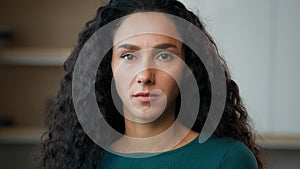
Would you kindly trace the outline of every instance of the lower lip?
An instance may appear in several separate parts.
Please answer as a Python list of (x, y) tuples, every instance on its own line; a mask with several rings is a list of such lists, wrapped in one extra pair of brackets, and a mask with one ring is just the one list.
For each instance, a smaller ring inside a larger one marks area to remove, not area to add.
[(151, 102), (157, 99), (159, 97), (157, 96), (138, 96), (133, 98), (135, 99), (133, 100), (136, 100), (140, 102)]

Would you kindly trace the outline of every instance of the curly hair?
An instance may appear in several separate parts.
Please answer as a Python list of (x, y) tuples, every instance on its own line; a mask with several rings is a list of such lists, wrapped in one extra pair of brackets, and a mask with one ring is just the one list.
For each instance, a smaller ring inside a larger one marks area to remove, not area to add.
[[(206, 51), (210, 51), (209, 46), (213, 47), (216, 53), (215, 57), (208, 59), (209, 64), (213, 64), (216, 69), (224, 69), (226, 81), (226, 101), (224, 111), (221, 120), (213, 134), (219, 137), (228, 137), (233, 138), (242, 142), (251, 150), (256, 158), (258, 165), (260, 169), (264, 168), (260, 155), (260, 148), (254, 143), (255, 137), (250, 125), (247, 111), (243, 105), (239, 92), (238, 86), (231, 78), (226, 63), (221, 57), (214, 41), (205, 29), (203, 24), (195, 14), (187, 9), (184, 5), (176, 0), (112, 0), (107, 4), (99, 8), (96, 15), (93, 19), (86, 23), (84, 29), (80, 32), (77, 45), (69, 57), (64, 64), (65, 74), (61, 83), (61, 87), (55, 102), (47, 116), (47, 121), (48, 131), (43, 135), (42, 140), (41, 162), (38, 168), (56, 169), (58, 168), (63, 169), (71, 167), (78, 168), (88, 159), (91, 164), (96, 165), (96, 161), (100, 159), (104, 150), (92, 141), (84, 131), (77, 118), (72, 97), (72, 83), (74, 67), (79, 54), (85, 43), (95, 32), (107, 24), (115, 20), (127, 15), (138, 12), (160, 12), (180, 17), (195, 25), (206, 36), (207, 40), (198, 45), (200, 49)], [(119, 132), (124, 134), (124, 117), (118, 113), (112, 99), (110, 86), (112, 77), (111, 60), (111, 51), (109, 51), (101, 62), (96, 76), (95, 87), (95, 92), (98, 105), (105, 118), (110, 125)], [(195, 131), (200, 132), (207, 117), (211, 99), (211, 88), (208, 73), (199, 57), (188, 47), (184, 44), (185, 60), (186, 63), (192, 71), (197, 82), (200, 95), (200, 104), (196, 122), (192, 128)], [(180, 98), (178, 98), (176, 103), (180, 103)]]

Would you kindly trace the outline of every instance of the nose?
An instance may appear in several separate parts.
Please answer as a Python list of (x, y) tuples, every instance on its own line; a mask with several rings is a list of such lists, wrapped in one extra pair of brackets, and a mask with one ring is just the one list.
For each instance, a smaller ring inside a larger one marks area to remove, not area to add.
[(146, 69), (142, 71), (137, 74), (137, 82), (138, 84), (147, 85), (153, 85), (155, 82), (154, 72), (153, 71), (155, 70), (150, 69)]

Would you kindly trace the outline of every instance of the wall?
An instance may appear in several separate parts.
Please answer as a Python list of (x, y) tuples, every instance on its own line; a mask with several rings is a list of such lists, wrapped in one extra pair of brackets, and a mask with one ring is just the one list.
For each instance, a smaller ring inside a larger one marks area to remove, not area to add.
[[(87, 21), (93, 18), (99, 6), (106, 1), (100, 0), (68, 0), (50, 1), (26, 0), (22, 1), (14, 0), (0, 0), (0, 25), (6, 25), (13, 31), (14, 39), (13, 45), (10, 50), (19, 49), (26, 49), (22, 51), (31, 51), (23, 54), (19, 52), (18, 57), (27, 57), (33, 53), (38, 53), (42, 56), (47, 56), (50, 54), (36, 51), (52, 51), (64, 49), (71, 49), (75, 46), (79, 32)], [(59, 83), (63, 75), (63, 70), (62, 65), (46, 66), (36, 66), (0, 65), (0, 94), (0, 117), (7, 117), (12, 119), (15, 124), (21, 125), (44, 126), (45, 113), (47, 110), (47, 103), (55, 98), (59, 87)], [(4, 49), (0, 47), (0, 53)]]
[[(57, 90), (59, 89), (59, 82), (62, 78), (63, 74), (63, 70), (62, 65), (16, 65), (12, 64), (8, 65), (4, 65), (0, 64), (0, 117), (10, 117), (16, 125), (21, 127), (5, 129), (0, 127), (0, 169), (15, 169), (19, 168), (28, 169), (36, 168), (40, 152), (39, 135), (43, 131), (45, 116), (47, 108), (47, 103), (56, 97)], [(100, 0), (48, 0), (44, 1), (32, 0), (0, 0), (0, 26), (5, 25), (10, 27), (14, 34), (14, 42), (11, 50), (27, 51), (23, 54), (19, 52), (18, 57), (31, 57), (31, 52), (37, 57), (46, 57), (49, 61), (48, 54), (61, 57), (55, 53), (66, 53), (59, 51), (66, 49), (72, 49), (76, 43), (79, 31), (83, 28), (84, 24), (94, 16), (98, 7), (106, 1)], [(5, 49), (0, 47), (0, 53)], [(43, 51), (52, 51), (48, 52), (43, 53)]]
[(48, 0), (43, 1), (35, 0), (0, 0), (0, 25), (7, 25), (13, 30), (15, 38), (15, 46), (23, 46), (48, 47), (69, 47), (74, 46), (79, 32), (87, 21), (94, 17), (99, 6), (106, 2), (103, 0)]
[(14, 124), (19, 125), (44, 126), (44, 121), (47, 109), (47, 103), (49, 104), (54, 99), (59, 88), (59, 82), (62, 78), (62, 67), (48, 66), (6, 66), (0, 65), (0, 78), (1, 76), (0, 91), (1, 95), (0, 100), (0, 116), (12, 119)]
[[(300, 2), (296, 0), (267, 0), (263, 1), (229, 0), (224, 1), (210, 0), (184, 0), (193, 10), (199, 9), (199, 14), (216, 41), (223, 55), (228, 62), (234, 79), (238, 82), (243, 97), (250, 114), (254, 121), (255, 128), (262, 134), (300, 134), (298, 123), (300, 114), (297, 108), (299, 101), (299, 91), (298, 87), (300, 82), (298, 74), (299, 70), (298, 64), (300, 59), (297, 49), (299, 42), (299, 12)], [(15, 33), (15, 47), (46, 48), (71, 48), (75, 45), (78, 33), (83, 27), (85, 22), (94, 16), (96, 10), (103, 1), (91, 0), (71, 0), (49, 1), (25, 0), (21, 1), (15, 0), (0, 0), (0, 24), (9, 25)], [(29, 125), (42, 125), (45, 111), (45, 104), (48, 98), (55, 97), (55, 92), (59, 87), (58, 82), (62, 75), (62, 67), (18, 67), (1, 65), (0, 70), (1, 85), (0, 115), (11, 115), (18, 124)], [(32, 162), (38, 151), (37, 145), (28, 145), (0, 144), (0, 156), (2, 168), (32, 168)], [(273, 168), (295, 169), (299, 165), (298, 158), (300, 154), (299, 150), (289, 150), (267, 149), (266, 154)]]
[[(300, 21), (298, 18), (300, 15), (300, 1), (294, 0), (266, 0), (262, 1), (256, 0), (249, 1), (245, 0), (228, 0), (224, 1), (212, 0), (181, 0), (188, 5), (191, 10), (198, 12), (202, 20), (207, 25), (206, 27), (216, 41), (222, 55), (227, 61), (234, 79), (238, 84), (243, 98), (250, 116), (253, 120), (254, 127), (260, 134), (283, 135), (300, 135), (299, 123), (300, 117), (300, 113), (298, 108), (300, 91), (298, 86), (300, 86), (299, 66), (300, 60), (300, 56), (298, 50), (300, 42)], [(264, 148), (265, 163), (269, 169), (297, 169), (300, 165), (299, 161), (300, 153), (299, 147), (289, 148), (280, 148), (275, 146), (271, 148)]]
[(300, 91), (298, 87), (300, 84), (299, 68), (300, 58), (298, 48), (300, 41), (300, 21), (298, 18), (300, 15), (300, 1), (294, 0), (266, 0), (262, 1), (256, 0), (252, 1), (242, 0), (228, 0), (224, 1), (210, 0), (181, 0), (188, 5), (190, 9), (197, 11), (211, 34), (216, 41), (223, 57), (227, 60), (229, 67), (233, 75), (233, 79), (236, 80), (239, 85), (241, 93), (254, 124), (259, 133), (264, 134), (299, 135), (300, 131), (298, 123), (300, 118), (300, 113), (298, 108)]

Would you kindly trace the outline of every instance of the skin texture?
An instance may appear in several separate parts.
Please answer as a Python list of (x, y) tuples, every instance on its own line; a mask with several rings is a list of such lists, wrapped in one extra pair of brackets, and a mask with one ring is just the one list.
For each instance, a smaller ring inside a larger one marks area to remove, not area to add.
[[(183, 62), (179, 59), (184, 59), (181, 42), (169, 37), (163, 35), (149, 34), (138, 34), (148, 28), (148, 18), (157, 18), (153, 24), (157, 24), (156, 29), (160, 32), (166, 31), (169, 29), (176, 31), (175, 25), (169, 24), (173, 27), (168, 27), (163, 24), (158, 24), (165, 21), (172, 22), (167, 18), (160, 14), (153, 14), (137, 13), (139, 14), (134, 14), (125, 19), (116, 31), (115, 37), (115, 42), (127, 36), (128, 30), (135, 35), (120, 42), (113, 47), (112, 64), (112, 70), (120, 98), (121, 97), (124, 104), (124, 110), (125, 116), (128, 114), (136, 113), (137, 120), (143, 122), (148, 122), (147, 119), (152, 119), (152, 116), (158, 116), (154, 114), (161, 114), (163, 110), (157, 110), (151, 111), (151, 109), (155, 109), (155, 107), (160, 107), (164, 108), (164, 106), (159, 106), (159, 104), (163, 104), (166, 102), (167, 111), (173, 111), (171, 114), (175, 115), (175, 100), (179, 92), (176, 82), (173, 77), (180, 81), (181, 77), (181, 73), (183, 70)], [(141, 93), (148, 93), (156, 95), (148, 99), (145, 97), (134, 97)], [(128, 27), (134, 22), (136, 26), (130, 29)], [(159, 45), (163, 48), (158, 49)], [(157, 106), (150, 106), (154, 104)]]
[[(116, 87), (119, 95), (123, 103), (123, 108), (125, 119), (125, 135), (137, 138), (146, 138), (158, 135), (167, 130), (175, 122), (175, 113), (176, 99), (179, 93), (179, 89), (177, 83), (181, 81), (184, 70), (184, 54), (182, 48), (182, 43), (178, 40), (161, 34), (143, 33), (144, 32), (171, 32), (178, 37), (178, 33), (174, 24), (171, 20), (162, 14), (154, 13), (136, 13), (129, 16), (123, 21), (115, 33), (114, 40), (114, 44), (112, 55), (112, 69)], [(176, 124), (170, 131), (161, 138), (141, 141), (123, 138), (114, 143), (112, 147), (114, 151), (130, 153), (135, 152), (152, 152), (165, 151), (183, 146), (194, 139), (199, 133), (192, 131), (188, 132), (186, 127), (180, 124)], [(177, 146), (174, 142), (175, 147), (168, 147), (170, 140), (178, 141)], [(190, 133), (181, 140), (179, 136), (184, 135), (184, 131)], [(152, 28), (151, 25), (157, 25)], [(151, 24), (148, 23), (151, 19)], [(136, 26), (132, 27), (133, 23)]]

